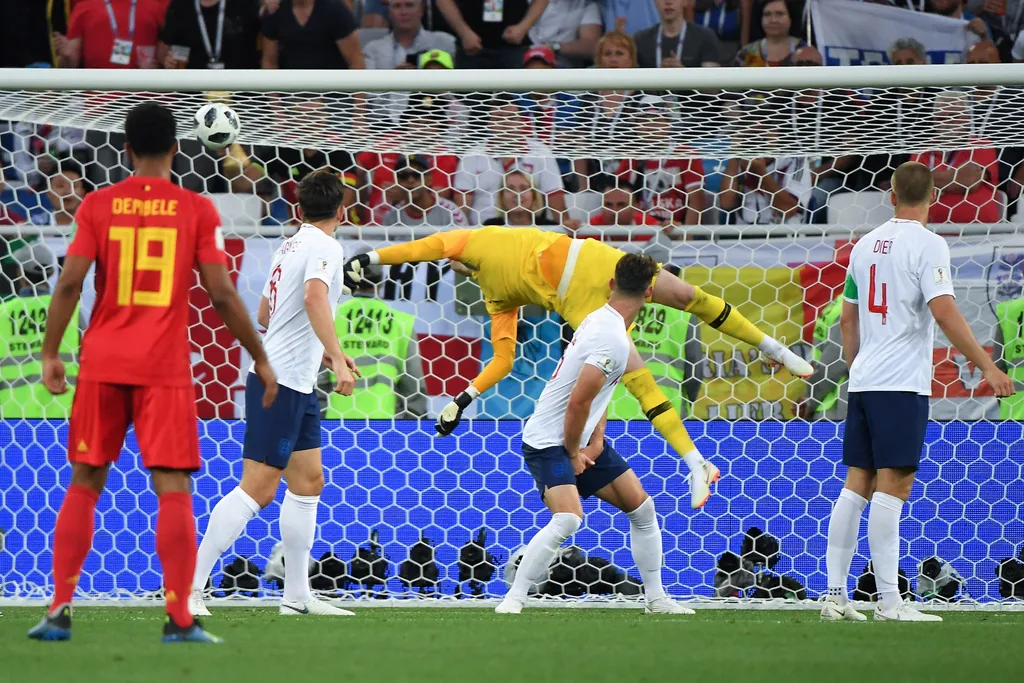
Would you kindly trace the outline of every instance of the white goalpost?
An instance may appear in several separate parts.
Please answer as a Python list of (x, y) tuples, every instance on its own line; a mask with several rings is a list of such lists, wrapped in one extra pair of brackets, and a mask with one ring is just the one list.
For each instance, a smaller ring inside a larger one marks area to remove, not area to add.
[[(304, 174), (325, 166), (346, 177), (350, 213), (339, 234), (347, 255), (453, 228), (530, 219), (545, 228), (608, 241), (627, 251), (647, 251), (692, 282), (726, 297), (755, 323), (807, 358), (821, 356), (833, 321), (825, 311), (840, 293), (850, 242), (891, 217), (887, 180), (895, 166), (911, 157), (941, 168), (980, 167), (981, 179), (969, 187), (945, 186), (931, 226), (950, 243), (958, 302), (978, 338), (999, 357), (1013, 332), (1007, 304), (1024, 297), (1024, 212), (1018, 209), (1024, 171), (1024, 67), (1019, 64), (778, 68), (471, 71), (191, 71), (0, 69), (0, 150), (4, 163), (0, 248), (0, 341), (7, 353), (0, 365), (0, 605), (39, 604), (49, 593), (52, 529), (70, 470), (66, 463), (67, 402), (55, 401), (28, 381), (34, 337), (15, 323), (17, 311), (45, 297), (74, 232), (74, 212), (86, 192), (130, 175), (123, 153), (123, 117), (136, 104), (154, 99), (173, 110), (180, 129), (175, 181), (212, 196), (221, 214), (236, 285), (253, 314), (275, 248), (296, 226), (294, 185)], [(545, 311), (523, 310), (514, 373), (472, 406), (467, 426), (451, 437), (435, 437), (432, 418), (490, 357), (489, 328), (479, 289), (442, 262), (386, 269), (375, 293), (398, 313), (411, 316), (420, 373), (397, 407), (340, 415), (322, 398), (326, 484), (310, 571), (323, 594), (372, 606), (488, 605), (503, 594), (510, 560), (546, 519), (519, 452), (521, 424), (562, 353), (562, 322)], [(831, 365), (808, 382), (774, 370), (717, 331), (684, 324), (661, 334), (684, 359), (675, 380), (696, 445), (724, 472), (717, 493), (702, 512), (690, 511), (681, 463), (640, 415), (611, 423), (608, 431), (655, 501), (665, 537), (665, 586), (672, 597), (713, 608), (809, 608), (825, 589), (825, 537), (831, 504), (842, 484), (843, 371)], [(1016, 609), (1024, 595), (1024, 419), (980, 385), (980, 374), (940, 338), (935, 341), (932, 417), (919, 479), (903, 520), (901, 555), (907, 590), (941, 609)], [(132, 434), (97, 509), (96, 544), (82, 574), (80, 596), (97, 604), (151, 605), (161, 586), (150, 534), (155, 507)], [(204, 468), (195, 476), (194, 501), (200, 534), (216, 501), (233, 487), (241, 473), (241, 392), (248, 363), (201, 294), (193, 293), (192, 354)], [(588, 500), (586, 521), (537, 591), (537, 605), (637, 606), (626, 518)], [(212, 604), (251, 604), (278, 595), (277, 501), (255, 519), (214, 574)], [(221, 156), (193, 139), (193, 114), (210, 100), (228, 103), (242, 119), (240, 139)], [(416, 163), (426, 196), (397, 186), (396, 173)], [(418, 203), (451, 208), (452, 225), (430, 224)], [(84, 292), (79, 324), (86, 330), (95, 292)], [(868, 560), (866, 530), (853, 562), (860, 575)], [(860, 599), (871, 595), (872, 576), (861, 576)], [(47, 264), (24, 261), (41, 250), (53, 258)]]

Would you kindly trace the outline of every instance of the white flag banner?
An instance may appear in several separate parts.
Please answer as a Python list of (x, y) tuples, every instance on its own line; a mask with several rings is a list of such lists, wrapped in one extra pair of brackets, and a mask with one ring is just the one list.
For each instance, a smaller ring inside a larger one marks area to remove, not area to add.
[(960, 63), (968, 46), (968, 31), (964, 20), (873, 3), (848, 0), (815, 0), (810, 4), (814, 39), (827, 65), (889, 64), (888, 48), (899, 38), (913, 38), (925, 46), (931, 64)]

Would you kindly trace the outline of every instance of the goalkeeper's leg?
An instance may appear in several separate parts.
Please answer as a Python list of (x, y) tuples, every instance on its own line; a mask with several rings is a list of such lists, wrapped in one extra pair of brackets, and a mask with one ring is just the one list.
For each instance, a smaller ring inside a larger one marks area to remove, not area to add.
[(583, 480), (592, 478), (601, 479), (616, 475), (614, 479), (597, 490), (595, 495), (626, 513), (630, 521), (630, 546), (634, 561), (643, 581), (647, 613), (678, 614), (693, 614), (694, 611), (671, 600), (665, 592), (662, 581), (663, 555), (662, 537), (653, 501), (645, 492), (637, 476), (620, 455), (606, 443), (605, 448), (593, 466), (580, 477), (580, 493), (587, 493)]
[(631, 349), (623, 380), (624, 385), (638, 401), (646, 417), (687, 465), (690, 471), (691, 505), (694, 509), (702, 507), (711, 495), (710, 485), (720, 477), (718, 468), (704, 459), (688, 434), (679, 414), (657, 383), (631, 341)]
[(800, 377), (809, 377), (813, 371), (812, 365), (795, 354), (779, 341), (761, 331), (735, 308), (722, 299), (686, 282), (679, 278), (662, 273), (655, 281), (652, 301), (692, 313), (709, 325), (727, 335), (756, 347), (770, 359), (783, 366), (793, 374)]

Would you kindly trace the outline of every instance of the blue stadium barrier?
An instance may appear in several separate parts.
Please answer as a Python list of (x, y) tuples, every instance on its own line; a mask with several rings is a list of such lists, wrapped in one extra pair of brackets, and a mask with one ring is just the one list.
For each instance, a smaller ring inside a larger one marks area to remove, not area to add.
[[(400, 592), (396, 570), (422, 532), (435, 544), (444, 594), (455, 592), (458, 550), (482, 527), (489, 529), (489, 549), (502, 563), (548, 519), (519, 453), (521, 422), (476, 420), (459, 428), (455, 438), (434, 438), (431, 424), (414, 422), (360, 421), (324, 422), (326, 479), (315, 558), (331, 547), (346, 561), (376, 528), (391, 565), (390, 591)], [(646, 422), (609, 423), (608, 433), (616, 448), (629, 459), (655, 503), (663, 524), (669, 591), (676, 596), (711, 595), (716, 557), (726, 550), (738, 551), (744, 530), (756, 525), (780, 539), (783, 558), (776, 570), (799, 578), (815, 596), (825, 588), (825, 552), (828, 515), (842, 485), (841, 426), (832, 423), (712, 421), (687, 423), (700, 448), (722, 468), (724, 478), (704, 511), (691, 512), (684, 468)], [(1024, 537), (1024, 447), (1021, 423), (955, 422), (929, 425), (927, 453), (902, 524), (902, 568), (913, 579), (920, 561), (934, 554), (950, 562), (967, 579), (970, 595), (981, 600), (999, 600), (995, 568), (1001, 558), (1015, 556)], [(70, 474), (66, 459), (67, 423), (40, 421), (0, 421), (0, 527), (7, 536), (0, 558), (2, 594), (9, 597), (49, 583), (51, 534)], [(130, 434), (120, 461), (110, 474), (107, 493), (100, 499), (95, 544), (82, 575), (82, 588), (95, 593), (141, 593), (159, 588), (159, 570), (152, 533), (156, 504), (147, 475), (137, 462), (135, 434)], [(201, 445), (205, 463), (195, 482), (195, 510), (203, 533), (214, 503), (237, 483), (241, 470), (242, 421), (201, 422)], [(634, 566), (628, 550), (628, 519), (593, 499), (583, 506), (588, 516), (574, 543), (625, 568)], [(283, 488), (276, 502), (252, 521), (231, 555), (251, 556), (262, 568), (277, 538), (277, 519)], [(859, 573), (867, 562), (866, 516), (853, 573)], [(486, 589), (493, 595), (505, 593), (500, 570)]]

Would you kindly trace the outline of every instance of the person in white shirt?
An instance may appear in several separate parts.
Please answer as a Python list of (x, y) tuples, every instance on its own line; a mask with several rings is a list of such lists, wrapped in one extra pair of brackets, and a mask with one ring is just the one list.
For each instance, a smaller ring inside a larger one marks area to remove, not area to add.
[(526, 423), (523, 435), (523, 457), (553, 518), (528, 544), (509, 592), (495, 612), (515, 615), (522, 611), (530, 587), (546, 580), (548, 569), (559, 546), (580, 528), (583, 516), (581, 499), (594, 495), (627, 513), (630, 520), (630, 548), (644, 583), (647, 613), (690, 614), (694, 612), (668, 598), (661, 583), (662, 540), (654, 505), (627, 462), (604, 438), (607, 408), (616, 384), (622, 379), (632, 346), (628, 330), (652, 293), (652, 282), (659, 265), (648, 255), (626, 254), (616, 264), (608, 303), (587, 316), (580, 325)]
[(262, 408), (262, 387), (250, 369), (245, 392), (246, 430), (243, 447), (244, 468), (240, 484), (215, 505), (198, 553), (189, 607), (194, 615), (208, 614), (202, 597), (215, 563), (240, 535), (251, 518), (272, 502), (283, 476), (288, 485), (280, 511), (280, 527), (286, 568), (300, 568), (286, 572), (280, 614), (352, 615), (312, 596), (306, 568), (315, 536), (317, 508), (324, 481), (321, 454), (320, 413), (315, 387), (321, 359), (338, 377), (334, 391), (350, 397), (357, 373), (354, 361), (342, 352), (335, 330), (334, 314), (344, 287), (342, 272), (345, 253), (333, 234), (345, 216), (343, 180), (326, 170), (307, 175), (298, 185), (297, 194), (303, 222), (296, 234), (283, 242), (273, 256), (268, 280), (263, 290), (257, 315), (258, 322), (267, 328), (263, 346), (279, 377), (279, 394), (270, 408)]
[[(493, 96), (487, 104), (491, 109), (487, 141), (462, 158), (453, 180), (456, 204), (465, 211), (471, 225), (480, 225), (497, 216), (496, 200), (506, 174), (514, 170), (523, 171), (532, 178), (536, 187), (544, 196), (554, 220), (574, 229), (579, 227), (579, 222), (568, 217), (561, 171), (551, 149), (531, 135), (530, 123), (514, 96), (504, 93)], [(507, 148), (517, 146), (521, 149), (517, 156), (500, 157), (493, 154), (492, 148)]]
[(847, 476), (829, 521), (826, 561), (829, 587), (821, 613), (822, 621), (867, 620), (848, 602), (847, 587), (853, 554), (857, 549), (860, 519), (869, 497), (868, 544), (880, 599), (873, 613), (876, 621), (942, 621), (939, 616), (920, 613), (910, 602), (903, 602), (898, 589), (899, 525), (903, 504), (909, 497), (925, 440), (931, 391), (935, 323), (970, 362), (983, 371), (984, 378), (998, 397), (1013, 394), (1013, 384), (980, 345), (955, 303), (949, 249), (944, 239), (925, 228), (930, 207), (937, 197), (931, 171), (923, 163), (902, 163), (892, 177), (891, 201), (895, 206), (895, 217), (859, 240), (851, 251), (841, 317), (844, 356), (850, 369), (848, 414), (843, 442), (843, 463), (848, 466)]

